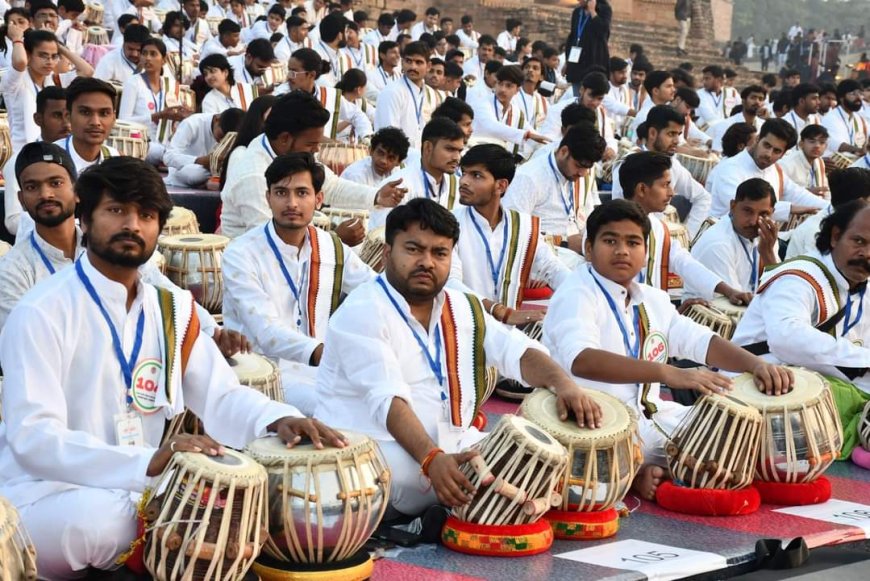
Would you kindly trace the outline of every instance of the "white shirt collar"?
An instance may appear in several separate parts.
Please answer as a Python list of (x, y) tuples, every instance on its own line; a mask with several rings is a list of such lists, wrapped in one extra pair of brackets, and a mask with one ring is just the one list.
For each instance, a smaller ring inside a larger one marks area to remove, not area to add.
[[(397, 304), (402, 312), (412, 324), (420, 324), (413, 315), (409, 305), (406, 300), (390, 283), (385, 273), (382, 273), (377, 277), (382, 280), (386, 288)], [(432, 312), (429, 323), (429, 329), (426, 330), (430, 337), (440, 321), (442, 311), (446, 298), (446, 293), (443, 287), (433, 300), (433, 305)], [(380, 286), (375, 280), (373, 284)], [(389, 302), (389, 298), (385, 297), (383, 298)]]
[[(88, 254), (85, 251), (79, 259), (84, 272), (91, 283), (103, 304), (108, 309), (111, 302), (121, 303), (126, 313), (127, 289), (123, 284), (109, 279), (99, 271), (90, 263)], [(137, 271), (137, 288), (136, 297), (130, 310), (131, 311), (135, 308), (137, 304), (141, 303), (144, 297), (144, 286)]]
[(630, 300), (629, 304), (638, 304), (642, 302), (643, 298), (641, 285), (634, 280), (632, 281), (627, 289), (623, 286), (605, 277), (596, 271), (593, 266), (589, 262), (588, 269), (591, 276), (600, 283), (621, 309), (625, 308), (625, 298), (627, 294)]

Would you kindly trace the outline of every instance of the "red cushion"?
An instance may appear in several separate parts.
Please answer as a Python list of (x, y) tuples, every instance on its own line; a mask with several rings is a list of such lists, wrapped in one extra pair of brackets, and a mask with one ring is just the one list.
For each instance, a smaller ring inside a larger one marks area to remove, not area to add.
[(756, 480), (753, 484), (758, 490), (764, 503), (769, 504), (795, 506), (823, 503), (830, 499), (832, 494), (830, 481), (822, 475), (817, 480), (807, 483), (789, 483), (769, 482)]
[(549, 286), (542, 286), (544, 287), (532, 288), (527, 288), (523, 289), (523, 300), (546, 300), (552, 297), (554, 291)]
[(733, 516), (750, 514), (758, 510), (761, 502), (759, 491), (752, 486), (737, 490), (701, 489), (678, 486), (669, 481), (665, 481), (656, 488), (656, 502), (665, 509), (686, 514), (704, 516)]

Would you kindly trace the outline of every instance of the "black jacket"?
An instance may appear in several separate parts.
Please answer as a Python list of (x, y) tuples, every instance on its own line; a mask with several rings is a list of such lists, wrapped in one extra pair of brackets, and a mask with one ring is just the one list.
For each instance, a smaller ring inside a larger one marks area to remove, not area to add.
[[(581, 38), (577, 41), (577, 31), (581, 14), (585, 14), (585, 9), (578, 6), (572, 13), (570, 33), (566, 41), (567, 82), (579, 83), (591, 66), (596, 65), (603, 67), (605, 74), (609, 74), (609, 67), (610, 55), (608, 47), (611, 26), (612, 8), (606, 0), (598, 0), (596, 11), (597, 17), (589, 20)], [(579, 61), (575, 63), (570, 62), (569, 58), (572, 46), (578, 46), (582, 49)]]
[(691, 0), (677, 0), (675, 7), (675, 16), (676, 20), (681, 21), (687, 20), (691, 18)]

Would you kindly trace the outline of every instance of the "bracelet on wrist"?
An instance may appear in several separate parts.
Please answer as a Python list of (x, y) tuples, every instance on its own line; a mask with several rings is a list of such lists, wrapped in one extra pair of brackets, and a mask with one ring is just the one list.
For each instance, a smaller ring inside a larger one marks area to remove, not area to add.
[(429, 451), (420, 464), (421, 468), (420, 470), (423, 475), (427, 477), (429, 476), (429, 468), (431, 463), (438, 454), (444, 453), (443, 449), (436, 447)]
[(506, 323), (511, 315), (515, 312), (513, 308), (506, 307), (504, 312), (499, 322)]

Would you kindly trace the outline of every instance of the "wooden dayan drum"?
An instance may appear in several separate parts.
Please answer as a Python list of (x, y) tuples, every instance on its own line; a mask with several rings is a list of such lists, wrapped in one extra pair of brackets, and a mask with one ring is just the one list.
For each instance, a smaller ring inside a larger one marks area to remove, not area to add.
[(702, 185), (706, 184), (707, 177), (712, 169), (719, 161), (718, 157), (712, 157), (703, 158), (677, 152), (676, 156), (678, 160), (692, 176), (692, 177)]
[(842, 425), (828, 383), (821, 375), (801, 368), (790, 368), (794, 375), (794, 386), (789, 393), (777, 396), (769, 396), (758, 389), (751, 374), (745, 373), (735, 378), (733, 396), (758, 409), (762, 415), (761, 445), (756, 471), (757, 478), (764, 481), (792, 483), (814, 482), (839, 456), (843, 441)]
[(334, 142), (323, 145), (318, 156), (318, 161), (331, 169), (336, 175), (340, 175), (346, 167), (357, 161), (366, 157), (370, 154), (367, 146), (360, 144), (353, 144)]
[(35, 549), (21, 524), (17, 509), (6, 499), (0, 496), (0, 581), (35, 581), (37, 578)]
[(360, 259), (378, 273), (383, 272), (384, 268), (383, 259), (385, 240), (385, 227), (379, 227), (369, 232), (361, 247), (359, 255)]
[(200, 234), (200, 229), (199, 224), (195, 213), (190, 209), (180, 206), (173, 206), (173, 207), (160, 235), (163, 236), (171, 236), (185, 234)]
[(241, 453), (227, 449), (224, 456), (212, 457), (199, 453), (176, 453), (154, 490), (164, 491), (150, 500), (144, 512), (149, 523), (145, 551), (145, 565), (157, 581), (181, 579), (199, 581), (241, 579), (259, 553), (267, 534), (266, 471), (258, 463)]
[(692, 304), (684, 314), (697, 323), (707, 327), (726, 340), (730, 340), (736, 327), (731, 317), (720, 311), (716, 307), (699, 304)]
[(135, 157), (139, 159), (143, 160), (147, 157), (148, 149), (148, 127), (137, 123), (119, 120), (116, 120), (112, 130), (106, 141), (106, 145), (113, 147), (122, 155)]
[(262, 393), (274, 401), (283, 402), (284, 398), (280, 371), (277, 365), (267, 358), (254, 353), (238, 353), (226, 359), (242, 385), (246, 385)]
[(223, 281), (221, 268), (222, 254), (229, 242), (229, 238), (212, 234), (183, 235), (166, 236), (158, 240), (158, 244), (166, 260), (166, 275), (176, 285), (191, 292), (198, 303), (212, 313), (220, 313), (222, 308), (223, 288)]

